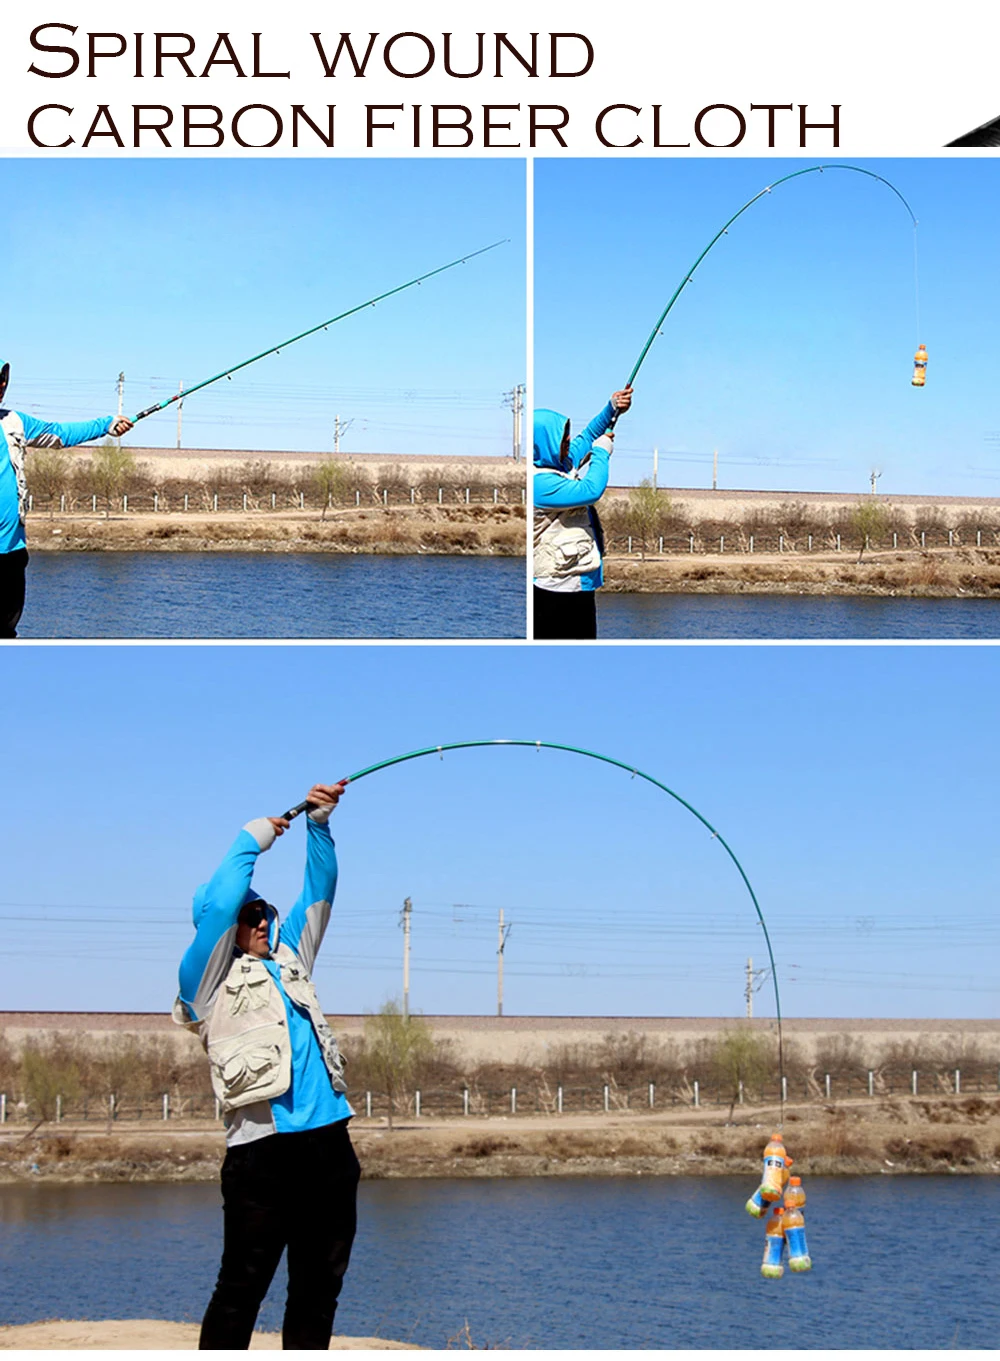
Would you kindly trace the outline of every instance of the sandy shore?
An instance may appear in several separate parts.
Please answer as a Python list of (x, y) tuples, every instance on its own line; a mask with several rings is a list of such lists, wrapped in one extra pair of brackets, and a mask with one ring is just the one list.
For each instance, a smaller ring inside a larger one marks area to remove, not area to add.
[(765, 594), (934, 598), (1000, 598), (1000, 549), (951, 548), (947, 549), (868, 552), (859, 564), (856, 552), (685, 554), (667, 557), (609, 554), (606, 565), (606, 590), (621, 593)]
[[(0, 1327), (0, 1349), (37, 1350), (85, 1349), (102, 1350), (196, 1350), (200, 1325), (149, 1320), (75, 1321), (59, 1320), (16, 1326)], [(356, 1338), (333, 1336), (329, 1349), (362, 1349), (367, 1350), (420, 1349), (412, 1345), (375, 1338)], [(251, 1349), (281, 1350), (280, 1334), (256, 1332), (250, 1345)]]

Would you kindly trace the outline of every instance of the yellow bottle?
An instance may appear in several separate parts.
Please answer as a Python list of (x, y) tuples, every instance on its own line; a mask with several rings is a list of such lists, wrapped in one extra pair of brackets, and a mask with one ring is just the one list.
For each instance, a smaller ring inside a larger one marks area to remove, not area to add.
[(916, 387), (923, 387), (926, 382), (926, 371), (928, 360), (928, 356), (926, 346), (921, 343), (914, 357), (914, 371), (911, 384)]
[(783, 1213), (780, 1207), (774, 1206), (766, 1227), (765, 1248), (760, 1272), (765, 1278), (776, 1279), (783, 1277), (784, 1268), (782, 1261), (785, 1244), (783, 1225)]
[(774, 1133), (765, 1148), (763, 1156), (763, 1172), (760, 1195), (765, 1202), (776, 1202), (781, 1196), (784, 1183), (784, 1175), (788, 1156), (780, 1133)]
[(805, 1272), (810, 1270), (812, 1265), (806, 1240), (804, 1216), (800, 1207), (785, 1208), (782, 1218), (782, 1228), (789, 1250), (789, 1267), (792, 1272)]
[(791, 1176), (784, 1194), (784, 1209), (800, 1209), (806, 1204), (806, 1194), (801, 1184), (801, 1178), (797, 1176)]

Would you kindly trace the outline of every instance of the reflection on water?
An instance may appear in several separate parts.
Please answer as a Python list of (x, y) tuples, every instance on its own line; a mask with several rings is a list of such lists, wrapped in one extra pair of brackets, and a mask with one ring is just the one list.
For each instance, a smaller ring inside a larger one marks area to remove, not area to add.
[[(1000, 1264), (1000, 1183), (992, 1177), (810, 1178), (807, 1214), (814, 1272), (769, 1283), (758, 1275), (764, 1230), (743, 1212), (747, 1181), (735, 1178), (664, 1178), (383, 1181), (362, 1183), (359, 1233), (337, 1320), (338, 1331), (357, 1336), (380, 1335), (440, 1348), (467, 1323), (477, 1344), (549, 1348), (995, 1348), (1000, 1340), (995, 1284)], [(199, 1319), (214, 1282), (222, 1237), (219, 1189), (207, 1185), (0, 1187), (0, 1322), (15, 1323), (55, 1317)], [(279, 1329), (284, 1284), (276, 1280), (259, 1322)]]
[(990, 639), (1000, 637), (1000, 601), (989, 599), (897, 599), (881, 597), (834, 597), (777, 595), (627, 594), (600, 593), (598, 605), (600, 639)]
[(29, 563), (27, 604), (18, 634), (27, 638), (523, 638), (525, 633), (525, 568), (523, 559), (419, 555), (409, 556), (227, 553), (64, 553), (36, 553)]

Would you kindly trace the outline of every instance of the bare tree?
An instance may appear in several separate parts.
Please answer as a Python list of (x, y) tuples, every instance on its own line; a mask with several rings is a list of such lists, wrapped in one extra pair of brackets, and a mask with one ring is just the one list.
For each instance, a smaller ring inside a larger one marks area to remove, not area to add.
[(423, 1066), (432, 1057), (434, 1046), (429, 1026), (421, 1017), (404, 1017), (398, 1001), (388, 1000), (376, 1014), (365, 1018), (365, 1057), (373, 1078), (379, 1082), (388, 1099), (388, 1128), (392, 1129), (396, 1100), (405, 1091)]

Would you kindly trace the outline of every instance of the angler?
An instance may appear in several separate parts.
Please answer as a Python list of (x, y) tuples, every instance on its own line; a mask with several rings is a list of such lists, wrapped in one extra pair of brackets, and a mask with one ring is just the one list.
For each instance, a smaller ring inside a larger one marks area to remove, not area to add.
[(73, 447), (106, 435), (119, 436), (131, 429), (133, 423), (124, 416), (108, 416), (85, 422), (60, 423), (40, 420), (26, 413), (5, 409), (3, 403), (9, 380), (10, 366), (5, 361), (0, 368), (0, 638), (14, 638), (25, 603), (26, 571), (29, 558), (26, 542), (25, 523), (28, 497), (25, 462), (28, 447)]

